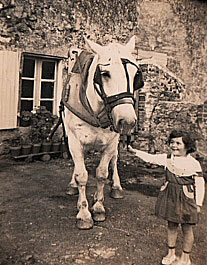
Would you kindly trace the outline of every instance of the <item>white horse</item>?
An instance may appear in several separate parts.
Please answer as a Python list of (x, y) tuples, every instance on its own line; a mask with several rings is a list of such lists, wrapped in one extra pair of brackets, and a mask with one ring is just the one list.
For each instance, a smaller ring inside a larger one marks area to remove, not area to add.
[[(117, 43), (112, 43), (106, 46), (102, 46), (89, 40), (85, 40), (87, 45), (88, 49), (78, 54), (73, 69), (69, 75), (69, 79), (65, 90), (63, 94), (63, 100), (65, 107), (64, 123), (69, 142), (69, 147), (74, 163), (74, 169), (72, 177), (67, 189), (67, 193), (71, 195), (78, 192), (79, 196), (77, 204), (78, 212), (77, 217), (77, 227), (80, 229), (88, 229), (93, 227), (93, 220), (98, 221), (105, 221), (104, 196), (104, 185), (107, 179), (109, 163), (111, 164), (113, 185), (112, 188), (112, 195), (115, 199), (123, 197), (120, 181), (117, 168), (118, 146), (120, 133), (129, 135), (134, 128), (137, 119), (134, 108), (134, 91), (143, 85), (142, 77), (135, 60), (132, 55), (135, 47), (135, 37), (132, 37), (126, 45), (122, 45)], [(94, 148), (101, 152), (101, 157), (100, 162), (96, 170), (97, 186), (97, 190), (94, 196), (94, 203), (90, 213), (86, 196), (86, 186), (88, 179), (88, 173), (85, 166), (84, 159), (84, 152)], [(70, 54), (77, 53), (77, 50), (72, 50)]]

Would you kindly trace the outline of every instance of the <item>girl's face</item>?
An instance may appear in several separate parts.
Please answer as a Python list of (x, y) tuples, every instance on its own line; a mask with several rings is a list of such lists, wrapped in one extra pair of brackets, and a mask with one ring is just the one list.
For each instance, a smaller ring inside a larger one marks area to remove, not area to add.
[(183, 142), (182, 137), (177, 137), (179, 138), (172, 138), (170, 142), (170, 147), (173, 155), (176, 156), (186, 156), (187, 151), (184, 143)]

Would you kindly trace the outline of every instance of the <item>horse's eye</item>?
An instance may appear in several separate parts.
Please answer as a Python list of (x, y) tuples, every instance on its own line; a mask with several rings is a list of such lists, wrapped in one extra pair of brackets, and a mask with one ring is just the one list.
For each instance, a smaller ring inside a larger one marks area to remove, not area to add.
[(110, 72), (108, 71), (101, 71), (101, 75), (105, 78), (110, 78), (111, 76), (110, 77)]

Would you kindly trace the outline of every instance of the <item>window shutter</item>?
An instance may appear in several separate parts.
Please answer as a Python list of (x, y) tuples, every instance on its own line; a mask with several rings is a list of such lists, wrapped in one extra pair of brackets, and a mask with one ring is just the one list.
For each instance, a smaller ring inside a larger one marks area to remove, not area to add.
[(16, 52), (8, 51), (0, 51), (0, 129), (9, 129), (16, 128), (17, 126), (17, 114), (18, 104), (19, 84), (20, 59), (20, 53)]
[(55, 96), (56, 100), (54, 110), (54, 114), (58, 115), (59, 108), (62, 94), (63, 86), (63, 64), (61, 59), (58, 63), (57, 70), (57, 82), (56, 97)]

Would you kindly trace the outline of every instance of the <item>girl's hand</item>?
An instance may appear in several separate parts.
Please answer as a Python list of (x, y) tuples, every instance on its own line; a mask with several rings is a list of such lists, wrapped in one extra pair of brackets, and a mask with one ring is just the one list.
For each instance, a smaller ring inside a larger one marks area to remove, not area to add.
[(197, 205), (197, 213), (200, 213), (201, 209), (201, 207)]
[(128, 151), (133, 154), (136, 154), (136, 149), (134, 149), (129, 145), (128, 144), (127, 149)]

